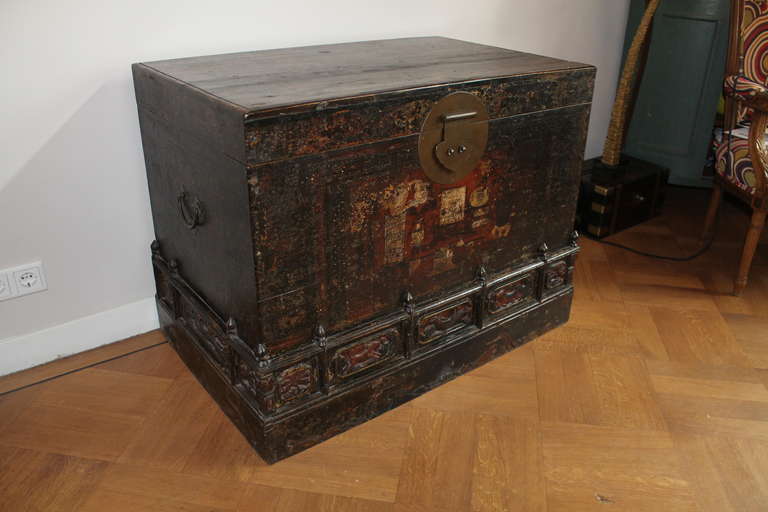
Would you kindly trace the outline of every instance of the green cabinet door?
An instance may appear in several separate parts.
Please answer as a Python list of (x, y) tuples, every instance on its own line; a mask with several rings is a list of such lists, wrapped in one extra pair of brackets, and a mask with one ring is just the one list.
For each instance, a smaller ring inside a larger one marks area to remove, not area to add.
[[(625, 154), (667, 167), (671, 170), (670, 183), (692, 186), (709, 186), (712, 180), (702, 175), (708, 151), (725, 69), (729, 32), (730, 0), (662, 0), (653, 25), (648, 59), (625, 144)], [(625, 53), (645, 9), (646, 0), (632, 0), (630, 6)]]

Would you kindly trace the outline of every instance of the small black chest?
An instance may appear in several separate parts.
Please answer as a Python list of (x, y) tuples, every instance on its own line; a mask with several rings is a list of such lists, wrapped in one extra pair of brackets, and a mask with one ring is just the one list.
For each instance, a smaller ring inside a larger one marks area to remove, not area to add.
[(231, 54), (135, 64), (133, 70), (156, 236), (152, 249), (161, 324), (181, 357), (261, 455), (271, 462), (295, 453), (408, 400), (568, 320), (572, 292), (571, 277), (577, 247), (572, 232), (595, 70), (591, 66), (442, 38), (415, 38)]

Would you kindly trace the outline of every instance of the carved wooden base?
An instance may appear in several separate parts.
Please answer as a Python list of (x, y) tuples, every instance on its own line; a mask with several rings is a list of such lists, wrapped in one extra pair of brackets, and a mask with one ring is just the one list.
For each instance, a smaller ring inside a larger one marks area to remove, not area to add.
[(241, 389), (226, 382), (210, 363), (203, 350), (185, 328), (164, 315), (162, 319), (163, 327), (174, 347), (193, 373), (264, 460), (271, 463), (294, 454), (379, 415), (424, 393), (437, 386), (473, 369), (567, 321), (573, 291), (569, 289), (493, 328), (473, 332), (431, 353), (402, 365), (391, 373), (361, 382), (344, 395), (332, 396), (291, 413), (265, 421), (244, 397)]
[(161, 326), (188, 367), (263, 458), (271, 463), (303, 450), (397, 406), (504, 353), (561, 324), (568, 320), (573, 290), (571, 280), (577, 247), (575, 243), (554, 252), (543, 246), (540, 259), (504, 273), (489, 277), (481, 268), (476, 282), (434, 301), (418, 304), (407, 293), (402, 309), (347, 331), (327, 335), (319, 326), (314, 338), (295, 351), (268, 355), (266, 347), (258, 344), (255, 350), (239, 338), (234, 320), (224, 322), (179, 274), (178, 266), (161, 258), (158, 247), (153, 247)]

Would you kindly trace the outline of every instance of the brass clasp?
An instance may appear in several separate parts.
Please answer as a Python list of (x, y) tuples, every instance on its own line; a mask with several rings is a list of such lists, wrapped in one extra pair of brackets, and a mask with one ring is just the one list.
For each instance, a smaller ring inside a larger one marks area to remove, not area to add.
[(450, 184), (461, 180), (477, 166), (485, 150), (488, 132), (488, 115), (482, 102), (478, 97), (466, 92), (457, 92), (448, 95), (437, 102), (424, 123), (419, 141), (419, 156), (422, 167), (429, 178), (438, 183)]
[(443, 140), (435, 146), (435, 155), (442, 165), (450, 170), (457, 171), (466, 165), (466, 161), (472, 157), (472, 149), (471, 130), (467, 129), (468, 125), (462, 121), (474, 118), (478, 113), (475, 111), (462, 113), (446, 115), (442, 115), (443, 127)]

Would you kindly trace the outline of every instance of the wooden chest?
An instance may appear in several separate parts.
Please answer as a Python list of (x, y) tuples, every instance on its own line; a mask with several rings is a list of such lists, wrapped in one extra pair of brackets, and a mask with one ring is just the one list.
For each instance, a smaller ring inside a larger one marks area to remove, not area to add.
[(156, 236), (152, 251), (161, 324), (184, 361), (263, 458), (272, 463), (399, 405), (567, 321), (572, 294), (572, 271), (577, 248), (573, 226), (595, 70), (591, 66), (442, 38), (413, 38), (220, 55), (135, 64), (133, 70)]

